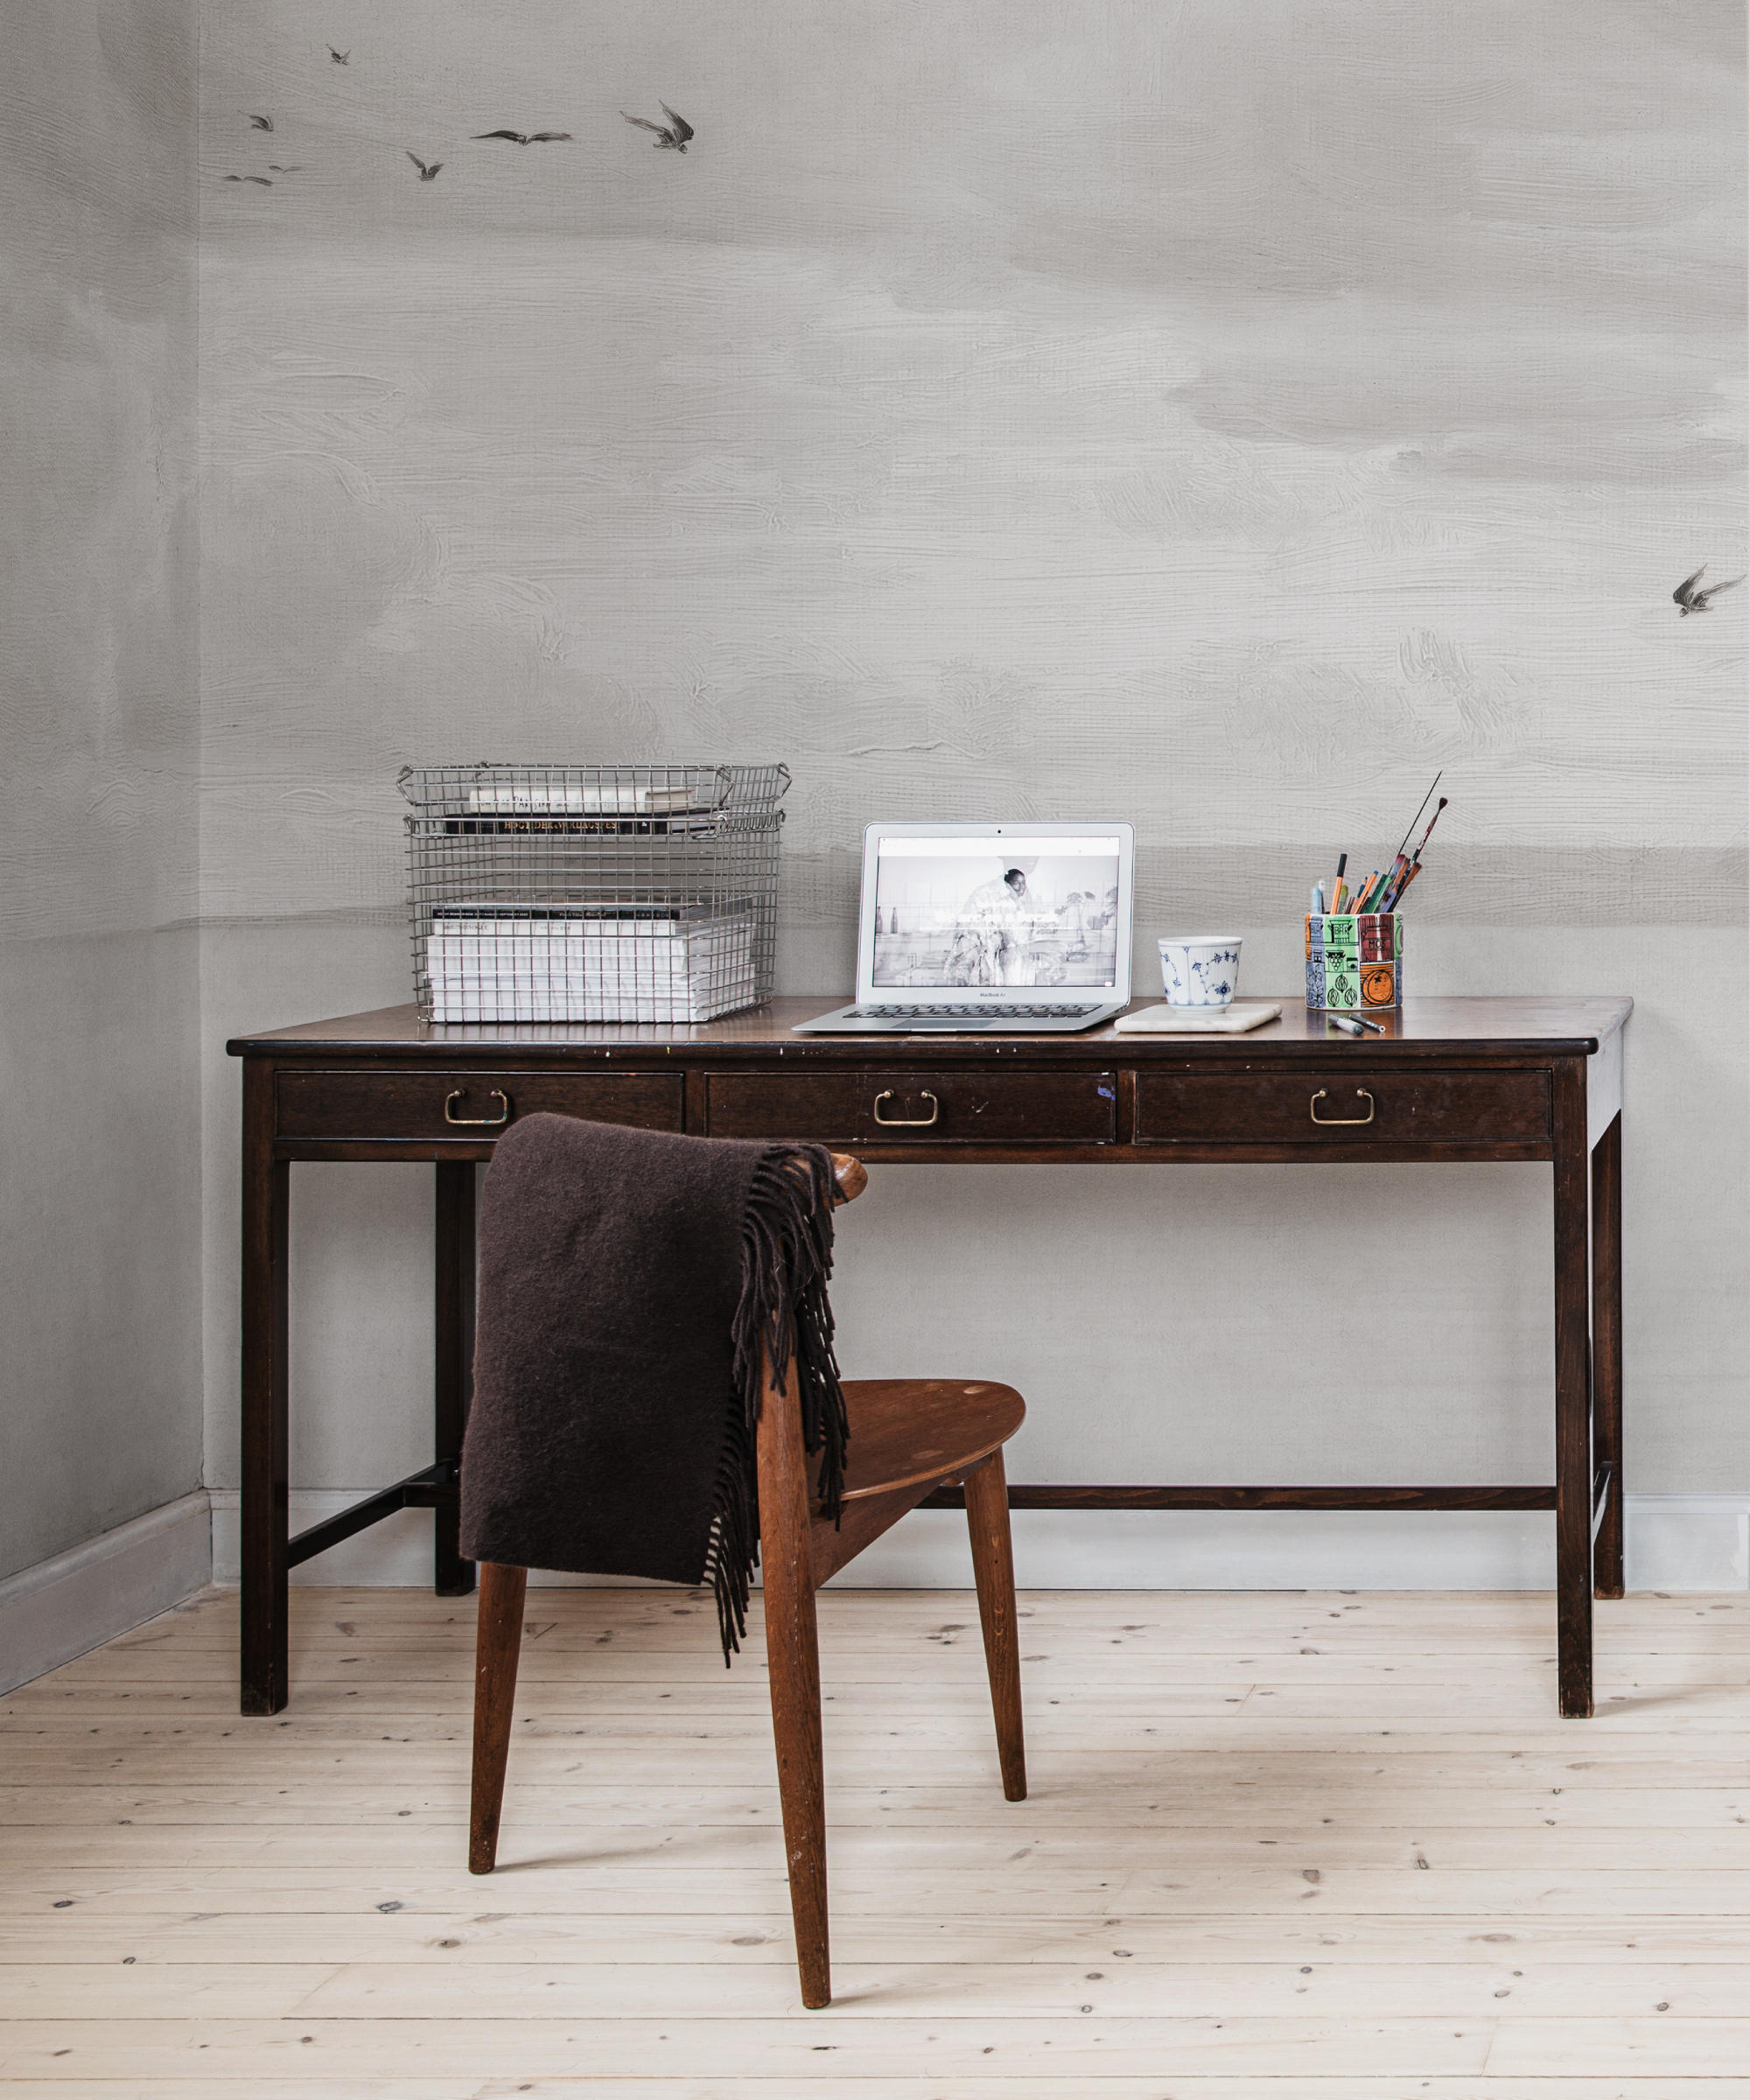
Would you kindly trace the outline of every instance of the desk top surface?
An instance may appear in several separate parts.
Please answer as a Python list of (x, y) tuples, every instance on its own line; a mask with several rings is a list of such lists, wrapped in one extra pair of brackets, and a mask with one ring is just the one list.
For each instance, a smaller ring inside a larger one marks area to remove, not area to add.
[(762, 1006), (706, 1024), (430, 1024), (410, 1004), (242, 1036), (227, 1044), (230, 1055), (302, 1059), (342, 1054), (414, 1060), (505, 1052), (539, 1060), (611, 1051), (740, 1059), (780, 1055), (815, 1062), (973, 1061), (996, 1054), (1045, 1061), (1150, 1062), (1167, 1059), (1249, 1059), (1307, 1052), (1362, 1059), (1396, 1051), (1418, 1061), (1433, 1054), (1590, 1055), (1628, 1020), (1634, 1001), (1620, 997), (1410, 998), (1400, 1012), (1377, 1014), (1386, 1032), (1356, 1040), (1334, 1029), (1297, 993), (1284, 997), (1281, 1018), (1244, 1035), (1118, 1033), (1110, 1025), (1076, 1034), (794, 1035), (794, 1025), (847, 1003), (844, 996), (777, 997)]

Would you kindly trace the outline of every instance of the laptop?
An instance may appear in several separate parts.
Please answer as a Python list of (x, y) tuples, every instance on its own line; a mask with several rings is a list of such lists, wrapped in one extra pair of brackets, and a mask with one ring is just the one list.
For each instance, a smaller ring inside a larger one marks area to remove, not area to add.
[(855, 1003), (796, 1026), (795, 1033), (1074, 1032), (1100, 1026), (1124, 1010), (1130, 1002), (1134, 841), (1132, 826), (1116, 822), (877, 823), (865, 829)]

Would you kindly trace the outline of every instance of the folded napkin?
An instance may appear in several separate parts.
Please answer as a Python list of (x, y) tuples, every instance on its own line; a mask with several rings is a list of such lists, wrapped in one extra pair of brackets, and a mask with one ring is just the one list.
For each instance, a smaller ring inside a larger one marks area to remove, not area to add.
[(1129, 1009), (1112, 1024), (1116, 1032), (1130, 1033), (1241, 1033), (1253, 1030), (1282, 1015), (1281, 1002), (1235, 1002), (1224, 1007), (1178, 1007), (1162, 1003)]

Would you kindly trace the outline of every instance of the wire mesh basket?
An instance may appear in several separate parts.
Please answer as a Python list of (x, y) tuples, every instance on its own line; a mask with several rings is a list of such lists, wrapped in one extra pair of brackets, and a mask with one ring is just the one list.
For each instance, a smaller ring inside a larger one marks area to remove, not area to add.
[(784, 766), (512, 766), (486, 764), (402, 770), (398, 783), (408, 803), (409, 892), (416, 999), (424, 1018), (436, 1022), (700, 1022), (761, 1003), (772, 995), (780, 801), (791, 777)]

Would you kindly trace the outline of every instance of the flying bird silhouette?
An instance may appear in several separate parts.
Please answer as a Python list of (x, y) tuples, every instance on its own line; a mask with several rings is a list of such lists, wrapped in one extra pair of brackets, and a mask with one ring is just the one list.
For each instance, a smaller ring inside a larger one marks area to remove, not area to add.
[(413, 163), (419, 172), (419, 180), (428, 183), (435, 179), (444, 163), (425, 164), (410, 150), (405, 155)]
[(270, 116), (249, 114), (248, 119), (253, 128), (270, 133), (273, 132), (275, 129), (274, 122)]
[(275, 186), (268, 178), (255, 175), (244, 176), (234, 174), (228, 174), (223, 178), (226, 182), (239, 183), (250, 183), (267, 187)]
[(1707, 611), (1712, 598), (1722, 592), (1735, 587), (1746, 580), (1744, 576), (1720, 583), (1702, 591), (1696, 588), (1705, 569), (1704, 564), (1673, 592), (1674, 601), (1679, 606), (1681, 616)]
[(268, 164), (270, 173), (283, 174), (304, 171), (302, 164), (284, 167), (275, 164)]
[(648, 130), (656, 134), (655, 150), (673, 150), (683, 154), (687, 151), (687, 143), (695, 136), (695, 129), (664, 103), (658, 103), (671, 122), (666, 128), (651, 121), (632, 116), (622, 110), (621, 114), (629, 123)]
[(503, 139), (524, 146), (533, 143), (559, 142), (570, 140), (573, 135), (557, 131), (541, 131), (530, 134), (522, 134), (512, 130), (501, 129), (478, 135), (471, 135), (477, 140)]
[(342, 53), (331, 46), (328, 48), (332, 62), (344, 66), (349, 64), (350, 52)]

